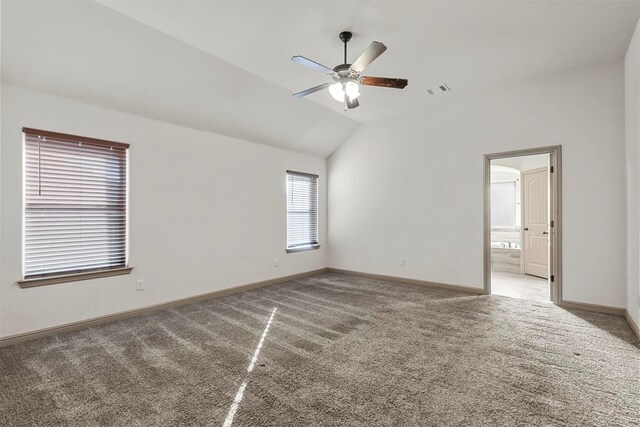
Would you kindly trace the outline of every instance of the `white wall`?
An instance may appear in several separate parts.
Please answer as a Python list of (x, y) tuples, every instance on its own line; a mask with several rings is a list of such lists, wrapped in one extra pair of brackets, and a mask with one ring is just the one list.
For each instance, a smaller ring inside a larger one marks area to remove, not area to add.
[[(286, 207), (285, 170), (291, 169), (320, 175), (320, 207), (326, 206), (325, 163), (324, 159), (160, 122), (10, 86), (2, 86), (1, 170), (0, 277), (0, 336), (7, 336), (259, 281), (326, 267), (326, 210), (320, 212), (320, 239), (322, 247), (316, 251), (286, 254)], [(23, 289), (15, 283), (21, 278), (22, 158), (21, 130), (24, 126), (130, 143), (130, 264), (134, 269), (131, 275)], [(135, 280), (145, 279), (146, 290), (135, 292)], [(273, 258), (279, 258), (280, 266), (273, 268)]]
[[(469, 98), (424, 98), (428, 107), (417, 113), (363, 125), (329, 158), (329, 263), (331, 267), (482, 288), (483, 283), (483, 154), (559, 144), (563, 146), (564, 282), (564, 299), (616, 307), (625, 306), (625, 256), (624, 87), (622, 62), (601, 65), (561, 74)], [(399, 266), (400, 257), (406, 258), (406, 267)]]
[(627, 309), (637, 324), (640, 324), (640, 214), (640, 180), (639, 176), (640, 162), (640, 22), (639, 22), (625, 58), (625, 87), (626, 139), (627, 191), (627, 226), (628, 230), (627, 239)]

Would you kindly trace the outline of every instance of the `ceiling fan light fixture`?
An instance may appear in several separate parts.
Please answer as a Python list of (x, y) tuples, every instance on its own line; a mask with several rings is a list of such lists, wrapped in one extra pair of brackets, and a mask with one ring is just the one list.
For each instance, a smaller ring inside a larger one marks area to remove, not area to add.
[(341, 83), (336, 83), (329, 86), (329, 91), (332, 97), (337, 101), (343, 103), (345, 99), (345, 92), (343, 88), (343, 84)]
[(345, 84), (345, 90), (346, 96), (348, 96), (351, 101), (352, 101), (359, 97), (361, 94), (359, 91), (359, 86), (356, 82), (350, 81)]
[(328, 88), (331, 96), (337, 101), (345, 104), (345, 110), (350, 110), (359, 107), (360, 85), (389, 88), (404, 89), (408, 83), (406, 79), (364, 76), (360, 75), (370, 64), (383, 53), (387, 48), (384, 44), (376, 41), (371, 42), (362, 54), (351, 64), (347, 63), (347, 44), (352, 36), (352, 32), (344, 31), (338, 36), (344, 44), (344, 63), (330, 68), (299, 55), (293, 56), (290, 60), (330, 76), (333, 80), (293, 94), (294, 97), (299, 98), (312, 94), (324, 89)]

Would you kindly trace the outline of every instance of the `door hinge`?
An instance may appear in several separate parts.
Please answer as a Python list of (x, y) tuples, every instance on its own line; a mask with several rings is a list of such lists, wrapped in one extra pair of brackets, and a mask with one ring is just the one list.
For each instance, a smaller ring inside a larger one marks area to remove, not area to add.
[(551, 220), (550, 223), (550, 227), (554, 227), (554, 220)]
[(550, 169), (550, 173), (554, 173), (554, 166), (551, 166)]
[(550, 281), (553, 282), (554, 282), (554, 275), (551, 275), (550, 277)]

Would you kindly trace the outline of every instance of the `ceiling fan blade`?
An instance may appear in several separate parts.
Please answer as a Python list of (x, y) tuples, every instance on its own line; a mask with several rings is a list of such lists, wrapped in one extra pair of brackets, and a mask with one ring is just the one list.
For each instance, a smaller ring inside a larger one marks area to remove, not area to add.
[(364, 76), (359, 79), (361, 84), (365, 85), (382, 87), (402, 89), (408, 85), (408, 80), (406, 79), (376, 77)]
[(388, 48), (382, 43), (374, 41), (370, 44), (354, 63), (351, 65), (350, 69), (357, 73), (361, 73), (363, 71), (377, 58)]
[(294, 97), (299, 98), (303, 97), (307, 95), (311, 94), (329, 87), (334, 82), (328, 82), (305, 90), (297, 93), (293, 94)]
[(294, 56), (290, 59), (295, 62), (313, 69), (320, 72), (327, 74), (333, 74), (334, 70), (322, 65), (302, 56)]
[(352, 101), (348, 98), (350, 97), (345, 97), (345, 103), (347, 107), (347, 109), (351, 109), (355, 108), (359, 106), (359, 102), (357, 98)]

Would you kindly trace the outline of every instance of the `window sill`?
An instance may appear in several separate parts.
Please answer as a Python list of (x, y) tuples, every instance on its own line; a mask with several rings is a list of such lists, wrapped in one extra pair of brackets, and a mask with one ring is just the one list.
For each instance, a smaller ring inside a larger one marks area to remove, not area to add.
[(287, 254), (288, 253), (303, 252), (305, 251), (316, 250), (320, 248), (320, 244), (316, 245), (305, 246), (294, 248), (290, 248), (286, 249)]
[(27, 288), (48, 285), (78, 281), (113, 276), (130, 274), (133, 268), (131, 267), (121, 267), (123, 268), (118, 268), (92, 271), (88, 272), (77, 273), (26, 279), (20, 280), (16, 283), (22, 288)]

